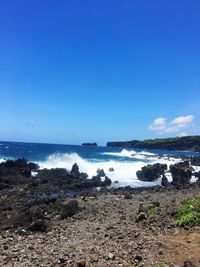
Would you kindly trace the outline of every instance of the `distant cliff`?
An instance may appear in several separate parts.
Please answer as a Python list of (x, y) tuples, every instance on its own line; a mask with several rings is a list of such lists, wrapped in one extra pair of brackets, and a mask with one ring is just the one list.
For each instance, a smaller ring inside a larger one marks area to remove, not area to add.
[(109, 142), (107, 144), (108, 147), (112, 147), (131, 148), (152, 149), (174, 150), (180, 150), (189, 151), (200, 152), (200, 136), (196, 135), (198, 136), (189, 136), (170, 138), (152, 139), (142, 140), (144, 141), (135, 140), (129, 141)]

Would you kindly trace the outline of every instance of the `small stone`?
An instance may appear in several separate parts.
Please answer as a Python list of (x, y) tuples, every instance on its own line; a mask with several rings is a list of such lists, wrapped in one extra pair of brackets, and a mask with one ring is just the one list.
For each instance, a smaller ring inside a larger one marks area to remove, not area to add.
[(142, 260), (142, 256), (141, 255), (137, 255), (134, 257), (134, 261), (141, 262)]
[(108, 257), (110, 260), (114, 260), (115, 258), (114, 254), (110, 253), (109, 252)]
[(124, 195), (124, 199), (132, 199), (133, 197), (131, 193), (127, 193)]
[(143, 221), (141, 220), (146, 220), (147, 219), (147, 215), (143, 212), (141, 212), (137, 215), (136, 220), (136, 222)]
[(76, 265), (78, 267), (86, 267), (86, 259), (82, 259), (78, 261)]
[(196, 266), (192, 261), (188, 259), (188, 261), (187, 259), (184, 263), (184, 267), (195, 267)]

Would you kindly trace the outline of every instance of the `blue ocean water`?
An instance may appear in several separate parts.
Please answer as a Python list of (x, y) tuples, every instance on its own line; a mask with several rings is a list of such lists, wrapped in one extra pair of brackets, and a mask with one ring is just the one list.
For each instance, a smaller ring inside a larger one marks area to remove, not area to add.
[[(75, 161), (79, 166), (80, 170), (86, 172), (91, 176), (95, 175), (98, 168), (103, 169), (108, 177), (114, 181), (118, 180), (120, 185), (145, 186), (154, 185), (151, 183), (144, 183), (137, 180), (136, 171), (146, 164), (158, 162), (170, 164), (174, 161), (173, 156), (191, 156), (197, 155), (197, 153), (172, 151), (154, 150), (142, 150), (136, 149), (132, 150), (116, 148), (93, 146), (64, 145), (56, 144), (27, 143), (17, 142), (0, 142), (0, 160), (7, 159), (25, 158), (30, 161), (37, 162), (43, 168), (49, 168), (62, 167), (70, 170)], [(115, 170), (112, 172), (108, 171), (111, 167)], [(165, 156), (165, 158), (160, 158), (161, 154)], [(161, 181), (157, 181), (153, 183), (158, 183)]]

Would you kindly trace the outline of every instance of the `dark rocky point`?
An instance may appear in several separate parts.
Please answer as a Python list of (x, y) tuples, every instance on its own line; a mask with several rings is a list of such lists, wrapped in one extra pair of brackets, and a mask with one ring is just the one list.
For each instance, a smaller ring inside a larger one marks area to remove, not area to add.
[(139, 180), (144, 181), (149, 181), (147, 182), (153, 181), (157, 179), (162, 175), (163, 175), (166, 169), (167, 169), (167, 165), (165, 164), (155, 163), (157, 164), (151, 165), (143, 166), (141, 170), (136, 172), (136, 174)]

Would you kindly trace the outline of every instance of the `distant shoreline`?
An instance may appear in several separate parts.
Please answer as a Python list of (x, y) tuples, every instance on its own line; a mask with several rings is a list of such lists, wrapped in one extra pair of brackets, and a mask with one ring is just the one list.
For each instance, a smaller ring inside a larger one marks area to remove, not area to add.
[(196, 135), (198, 136), (188, 136), (171, 138), (151, 139), (144, 140), (142, 141), (138, 140), (124, 141), (108, 142), (106, 147), (130, 148), (129, 149), (133, 148), (142, 149), (156, 149), (172, 151), (177, 151), (196, 152), (200, 152), (200, 136)]

